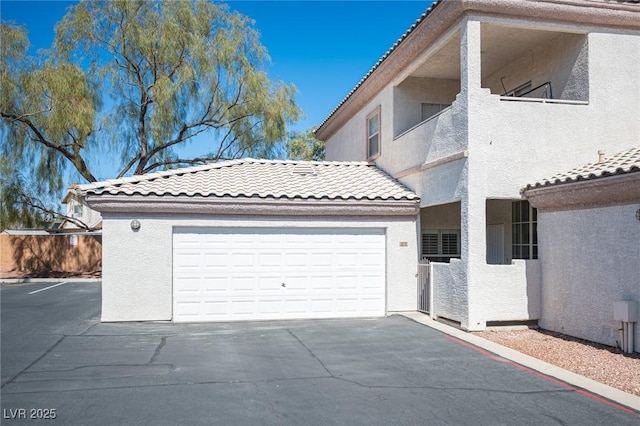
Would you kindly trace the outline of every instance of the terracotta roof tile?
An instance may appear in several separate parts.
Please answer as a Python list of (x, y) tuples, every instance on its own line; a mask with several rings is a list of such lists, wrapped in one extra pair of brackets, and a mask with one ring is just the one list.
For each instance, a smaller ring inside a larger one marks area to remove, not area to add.
[(258, 160), (247, 158), (159, 172), (143, 175), (111, 180), (78, 186), (75, 191), (81, 195), (95, 194), (126, 195), (189, 196), (246, 198), (251, 197), (279, 199), (320, 199), (419, 200), (415, 194), (374, 165), (364, 162), (319, 162), (264, 160)]
[(595, 179), (635, 172), (640, 172), (640, 147), (631, 148), (633, 149), (618, 153), (610, 157), (606, 158), (601, 162), (592, 163), (585, 166), (579, 167), (565, 173), (558, 174), (550, 178), (529, 185), (524, 189), (531, 189)]

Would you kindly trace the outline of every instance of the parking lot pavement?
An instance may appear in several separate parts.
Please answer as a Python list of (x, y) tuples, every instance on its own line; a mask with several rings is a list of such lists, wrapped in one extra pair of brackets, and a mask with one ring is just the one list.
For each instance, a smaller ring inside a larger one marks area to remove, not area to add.
[(140, 323), (99, 323), (99, 284), (72, 283), (29, 295), (38, 285), (2, 287), (2, 424), (21, 424), (24, 417), (54, 415), (60, 424), (143, 424), (156, 425), (195, 424), (488, 424), (608, 424), (638, 425), (640, 415), (632, 410), (588, 397), (583, 393), (494, 359), (453, 341), (441, 332), (399, 316), (376, 319), (291, 321), (273, 322), (200, 324)]

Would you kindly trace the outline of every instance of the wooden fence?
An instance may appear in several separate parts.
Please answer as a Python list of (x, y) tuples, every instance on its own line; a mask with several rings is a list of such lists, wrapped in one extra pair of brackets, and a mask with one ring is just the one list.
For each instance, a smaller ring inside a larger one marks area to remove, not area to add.
[(0, 234), (0, 278), (47, 277), (47, 276), (56, 277), (86, 275), (99, 276), (101, 271), (102, 253), (102, 235), (57, 234), (43, 235), (10, 235)]

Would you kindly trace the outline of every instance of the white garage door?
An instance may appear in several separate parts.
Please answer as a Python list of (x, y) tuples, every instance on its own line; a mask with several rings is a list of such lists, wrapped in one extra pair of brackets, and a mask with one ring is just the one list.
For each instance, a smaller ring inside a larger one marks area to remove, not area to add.
[(174, 229), (173, 242), (173, 320), (179, 322), (318, 318), (381, 316), (385, 314), (385, 230), (375, 229), (274, 229), (269, 228), (231, 229), (191, 229)]

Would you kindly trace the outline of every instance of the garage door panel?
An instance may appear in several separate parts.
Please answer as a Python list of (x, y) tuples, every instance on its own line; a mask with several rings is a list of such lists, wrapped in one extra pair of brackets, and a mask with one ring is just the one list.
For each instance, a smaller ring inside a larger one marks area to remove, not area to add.
[(252, 228), (248, 229), (179, 229), (174, 231), (173, 283), (174, 287), (174, 321), (212, 321), (379, 316), (385, 313), (385, 238), (383, 230), (358, 229), (277, 229)]

